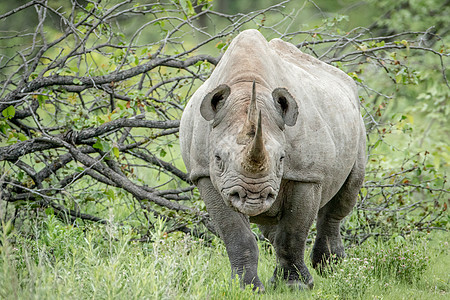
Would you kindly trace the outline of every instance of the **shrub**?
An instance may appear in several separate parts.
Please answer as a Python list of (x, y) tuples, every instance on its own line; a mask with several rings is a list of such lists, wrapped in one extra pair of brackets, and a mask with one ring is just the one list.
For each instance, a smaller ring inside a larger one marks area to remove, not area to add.
[(381, 278), (386, 276), (407, 283), (412, 283), (418, 280), (429, 263), (427, 252), (427, 242), (423, 242), (419, 243), (415, 242), (411, 239), (407, 241), (402, 238), (402, 239), (393, 240), (382, 248), (379, 246), (372, 248), (374, 250), (368, 252), (371, 263), (374, 267), (373, 274)]
[(387, 241), (368, 241), (364, 244), (348, 250), (348, 257), (340, 261), (337, 265), (331, 264), (323, 274), (326, 278), (331, 290), (341, 298), (346, 299), (354, 299), (363, 298), (367, 291), (371, 286), (381, 282), (384, 287), (389, 286), (392, 281), (396, 281), (403, 284), (412, 284), (418, 281), (429, 264), (429, 256), (427, 250), (428, 242), (423, 238), (417, 239), (412, 236), (406, 239), (398, 235), (397, 237)]

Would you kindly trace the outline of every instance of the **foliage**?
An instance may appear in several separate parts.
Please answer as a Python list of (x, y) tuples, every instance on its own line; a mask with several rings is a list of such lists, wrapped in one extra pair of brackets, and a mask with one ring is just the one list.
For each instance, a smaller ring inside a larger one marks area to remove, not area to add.
[(412, 247), (405, 243), (395, 243), (385, 250), (383, 249), (377, 249), (378, 251), (372, 254), (370, 261), (374, 266), (374, 271), (376, 275), (381, 277), (384, 276), (389, 275), (399, 280), (411, 283), (419, 279), (428, 265), (428, 257), (426, 253), (426, 248), (412, 244)]
[[(420, 230), (448, 229), (450, 225), (447, 211), (449, 190), (446, 175), (449, 169), (449, 146), (444, 137), (448, 135), (448, 85), (445, 66), (448, 55), (445, 14), (449, 7), (437, 8), (436, 1), (401, 1), (393, 7), (389, 1), (369, 2), (379, 11), (387, 11), (385, 17), (368, 27), (348, 28), (349, 16), (323, 12), (313, 1), (305, 1), (300, 8), (288, 1), (246, 13), (227, 14), (215, 10), (215, 1), (174, 1), (142, 4), (134, 1), (96, 1), (59, 3), (41, 0), (24, 2), (20, 7), (16, 2), (0, 3), (5, 12), (1, 17), (0, 106), (0, 179), (1, 219), (25, 233), (31, 230), (28, 220), (53, 215), (70, 225), (79, 226), (92, 222), (129, 229), (134, 238), (143, 241), (155, 239), (151, 232), (163, 218), (169, 233), (179, 231), (206, 239), (214, 230), (204, 207), (181, 162), (177, 138), (179, 120), (183, 108), (195, 90), (208, 76), (235, 35), (245, 28), (258, 28), (267, 38), (279, 37), (295, 44), (299, 49), (339, 68), (351, 76), (359, 86), (362, 112), (368, 131), (368, 161), (366, 182), (357, 207), (344, 225), (343, 234), (347, 240), (360, 243), (373, 235), (383, 236)], [(416, 19), (428, 14), (431, 6), (437, 24), (420, 23)], [(321, 17), (305, 25), (301, 20), (317, 12)], [(416, 20), (407, 18), (409, 6), (413, 6)], [(55, 252), (65, 252), (55, 239), (54, 248), (48, 245)], [(408, 22), (414, 23), (415, 28), (401, 27)]]
[[(441, 263), (445, 258), (440, 255), (448, 250), (448, 243), (442, 242), (437, 249), (435, 243), (431, 244), (427, 236), (415, 234), (405, 239), (399, 236), (394, 237), (387, 241), (383, 241), (379, 239), (372, 239), (367, 242), (363, 246), (351, 248), (348, 252), (348, 257), (341, 261), (338, 265), (328, 269), (325, 277), (333, 292), (337, 294), (339, 298), (346, 299), (367, 299), (372, 292), (372, 298), (378, 298), (378, 295), (393, 293), (390, 289), (400, 289), (399, 286), (408, 286), (408, 290), (414, 290), (429, 274), (426, 269), (433, 269), (432, 265)], [(427, 297), (425, 292), (421, 297), (417, 293), (413, 298), (418, 298)], [(392, 295), (386, 298), (397, 298)]]
[(327, 278), (330, 278), (333, 285), (338, 294), (345, 298), (353, 298), (363, 297), (369, 287), (379, 281), (398, 282), (409, 284), (413, 284), (419, 281), (423, 276), (424, 272), (429, 265), (429, 255), (427, 247), (428, 243), (426, 240), (413, 238), (410, 237), (406, 240), (398, 235), (397, 237), (385, 242), (375, 241), (368, 242), (362, 250), (354, 249), (351, 257), (346, 258), (336, 266), (330, 267), (327, 271)]
[[(68, 226), (53, 216), (49, 216), (41, 220), (36, 220), (33, 225), (33, 235), (28, 237), (15, 233), (3, 232), (0, 241), (0, 298), (5, 299), (75, 299), (219, 299), (291, 299), (295, 298), (318, 299), (393, 299), (410, 296), (415, 299), (446, 299), (449, 292), (449, 247), (444, 235), (435, 232), (429, 235), (416, 235), (404, 242), (373, 240), (348, 250), (349, 258), (337, 265), (335, 272), (329, 276), (321, 277), (314, 274), (316, 285), (313, 291), (298, 291), (281, 283), (275, 287), (268, 283), (275, 263), (271, 249), (264, 241), (259, 242), (261, 263), (260, 274), (266, 285), (266, 293), (262, 295), (254, 294), (249, 287), (243, 290), (237, 281), (232, 281), (225, 269), (230, 268), (225, 248), (218, 238), (214, 238), (209, 246), (205, 242), (180, 233), (167, 234), (167, 224), (160, 219), (151, 233), (154, 243), (140, 243), (135, 240), (132, 233), (117, 226), (93, 224), (81, 227)], [(397, 280), (392, 263), (400, 252), (394, 248), (400, 245), (403, 250), (409, 249), (408, 258), (417, 257), (427, 267), (408, 271), (416, 279), (412, 281)], [(376, 265), (375, 252), (388, 253), (387, 262)], [(424, 262), (425, 255), (429, 258)]]

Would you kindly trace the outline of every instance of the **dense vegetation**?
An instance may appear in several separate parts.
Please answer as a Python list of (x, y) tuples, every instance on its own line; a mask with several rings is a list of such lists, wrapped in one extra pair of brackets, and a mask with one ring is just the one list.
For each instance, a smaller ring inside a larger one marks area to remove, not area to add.
[[(0, 298), (7, 298), (221, 298), (258, 297), (234, 284), (229, 285), (228, 263), (223, 245), (214, 235), (214, 229), (196, 190), (189, 181), (179, 154), (177, 137), (179, 121), (183, 108), (196, 88), (206, 79), (235, 35), (244, 29), (257, 28), (269, 39), (279, 37), (296, 45), (299, 49), (341, 69), (353, 77), (360, 89), (361, 109), (368, 131), (368, 163), (366, 180), (357, 205), (341, 229), (348, 246), (348, 259), (327, 276), (315, 278), (316, 289), (307, 296), (320, 299), (337, 295), (343, 298), (404, 296), (448, 295), (450, 279), (445, 270), (449, 267), (448, 244), (444, 244), (450, 228), (448, 172), (450, 168), (449, 85), (448, 81), (449, 1), (427, 0), (405, 1), (362, 1), (354, 5), (347, 1), (290, 1), (274, 4), (269, 1), (166, 1), (147, 3), (132, 1), (51, 1), (37, 0), (0, 2), (0, 169), (1, 271)], [(275, 262), (271, 246), (261, 239), (261, 277), (268, 281)], [(288, 296), (296, 294), (282, 285), (267, 291), (266, 297)]]
[(0, 277), (0, 298), (5, 299), (258, 299), (337, 299), (447, 299), (450, 292), (448, 270), (450, 266), (450, 248), (445, 236), (437, 231), (423, 239), (416, 236), (409, 236), (405, 240), (384, 242), (369, 240), (360, 246), (347, 248), (348, 258), (336, 267), (335, 272), (319, 277), (314, 271), (315, 288), (311, 291), (292, 290), (281, 282), (275, 287), (269, 283), (275, 264), (273, 249), (267, 242), (260, 242), (260, 277), (266, 287), (265, 295), (256, 295), (248, 288), (242, 291), (237, 281), (231, 281), (229, 275), (229, 261), (223, 244), (217, 237), (209, 244), (180, 233), (167, 235), (164, 223), (159, 221), (152, 232), (152, 243), (129, 242), (134, 233), (121, 230), (112, 224), (105, 226), (74, 227), (63, 224), (53, 216), (49, 216), (45, 221), (36, 225), (32, 240), (21, 236), (11, 245), (3, 235), (0, 257), (1, 266)]

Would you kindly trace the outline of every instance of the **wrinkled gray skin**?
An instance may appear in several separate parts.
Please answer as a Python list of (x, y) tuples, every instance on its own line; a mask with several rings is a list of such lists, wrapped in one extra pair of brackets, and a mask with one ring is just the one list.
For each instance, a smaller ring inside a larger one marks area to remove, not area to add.
[(364, 178), (365, 158), (365, 130), (360, 113), (355, 83), (343, 72), (299, 51), (296, 47), (279, 39), (267, 42), (257, 30), (247, 30), (238, 35), (231, 44), (209, 79), (198, 89), (189, 102), (181, 119), (180, 138), (183, 159), (193, 181), (197, 186), (219, 233), (226, 246), (233, 274), (238, 274), (244, 284), (251, 284), (262, 292), (264, 287), (257, 275), (258, 251), (256, 240), (250, 229), (249, 222), (258, 223), (263, 234), (275, 246), (278, 264), (273, 276), (282, 276), (289, 284), (304, 288), (313, 287), (313, 279), (304, 262), (305, 243), (311, 223), (317, 218), (317, 235), (311, 256), (313, 268), (320, 268), (333, 253), (339, 258), (345, 255), (339, 229), (340, 221), (352, 210)]

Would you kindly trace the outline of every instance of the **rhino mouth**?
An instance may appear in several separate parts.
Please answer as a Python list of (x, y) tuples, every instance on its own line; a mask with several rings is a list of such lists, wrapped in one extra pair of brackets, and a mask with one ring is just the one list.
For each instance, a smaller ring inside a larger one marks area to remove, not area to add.
[(240, 186), (237, 186), (230, 189), (225, 198), (227, 204), (239, 212), (249, 216), (253, 216), (258, 215), (268, 210), (276, 200), (277, 192), (270, 186), (263, 189), (259, 192), (252, 192)]

